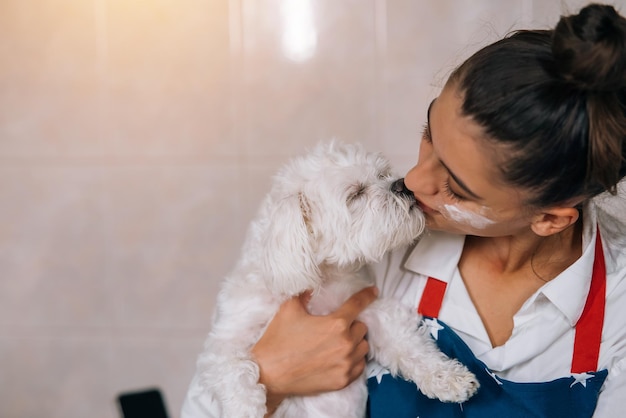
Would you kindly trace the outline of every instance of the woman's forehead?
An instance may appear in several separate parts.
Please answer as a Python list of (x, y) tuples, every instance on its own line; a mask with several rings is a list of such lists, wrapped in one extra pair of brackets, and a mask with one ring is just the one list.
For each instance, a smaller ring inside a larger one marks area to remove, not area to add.
[(436, 99), (432, 101), (428, 111), (429, 127), (436, 153), (441, 162), (456, 182), (468, 189), (476, 196), (487, 201), (494, 193), (501, 194), (510, 194), (520, 197), (520, 191), (505, 182), (501, 170), (501, 166), (506, 163), (506, 157), (510, 151), (506, 146), (488, 139), (483, 128), (471, 117), (463, 114), (461, 110), (462, 102), (462, 97), (452, 86), (447, 86)]

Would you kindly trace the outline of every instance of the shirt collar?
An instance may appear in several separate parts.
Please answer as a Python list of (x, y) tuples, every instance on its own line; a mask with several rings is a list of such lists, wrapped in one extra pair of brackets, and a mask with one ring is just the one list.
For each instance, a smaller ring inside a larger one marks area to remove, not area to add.
[[(576, 324), (582, 313), (590, 287), (594, 256), (594, 246), (597, 228), (597, 217), (595, 205), (589, 203), (583, 212), (583, 254), (579, 259), (564, 271), (537, 291), (523, 306), (522, 311), (535, 301), (539, 294), (543, 294), (568, 320), (572, 326)], [(437, 231), (428, 231), (421, 239), (408, 257), (404, 265), (407, 270), (449, 283), (457, 268), (463, 248), (465, 236)]]
[(439, 231), (428, 231), (420, 240), (406, 260), (404, 267), (408, 270), (449, 283), (455, 273), (463, 248), (465, 237), (464, 235), (452, 234)]

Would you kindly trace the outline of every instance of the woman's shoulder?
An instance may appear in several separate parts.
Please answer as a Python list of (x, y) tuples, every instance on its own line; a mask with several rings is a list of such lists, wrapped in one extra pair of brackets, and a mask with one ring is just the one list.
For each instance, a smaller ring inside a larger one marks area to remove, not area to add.
[(626, 189), (622, 187), (621, 192), (614, 196), (606, 194), (601, 195), (593, 201), (597, 221), (602, 238), (605, 254), (607, 273), (610, 276), (616, 275), (620, 276), (620, 281), (626, 274)]
[(616, 195), (612, 195), (606, 192), (595, 197), (592, 201), (593, 208), (596, 210), (598, 223), (610, 242), (614, 242), (615, 245), (624, 245), (626, 242), (626, 179), (618, 183)]

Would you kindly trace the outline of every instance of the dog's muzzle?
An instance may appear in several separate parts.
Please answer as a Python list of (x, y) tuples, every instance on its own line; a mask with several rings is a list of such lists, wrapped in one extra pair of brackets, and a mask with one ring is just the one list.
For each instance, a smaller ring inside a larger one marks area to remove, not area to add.
[(391, 191), (396, 194), (403, 197), (409, 197), (407, 198), (415, 199), (413, 192), (406, 187), (405, 183), (403, 178), (401, 178), (392, 183), (391, 187)]

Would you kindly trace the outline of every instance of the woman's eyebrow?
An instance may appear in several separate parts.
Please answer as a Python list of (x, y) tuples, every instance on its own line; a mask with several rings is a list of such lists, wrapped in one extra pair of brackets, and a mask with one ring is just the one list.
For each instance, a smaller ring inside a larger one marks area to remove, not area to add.
[[(452, 178), (466, 193), (472, 197), (477, 200), (483, 200), (483, 198), (479, 196), (466, 186), (449, 168), (444, 162), (440, 160), (443, 167), (447, 170), (449, 174)], [(430, 121), (430, 117), (431, 109), (436, 100), (436, 98), (431, 101), (431, 102), (428, 108), (427, 115), (427, 123), (428, 129), (430, 133), (431, 141), (433, 136), (432, 133), (432, 129)]]
[(441, 160), (440, 161), (443, 166), (448, 172), (449, 174), (458, 185), (468, 194), (472, 197), (477, 200), (483, 200), (483, 198), (482, 198), (473, 192), (459, 179), (458, 178)]

